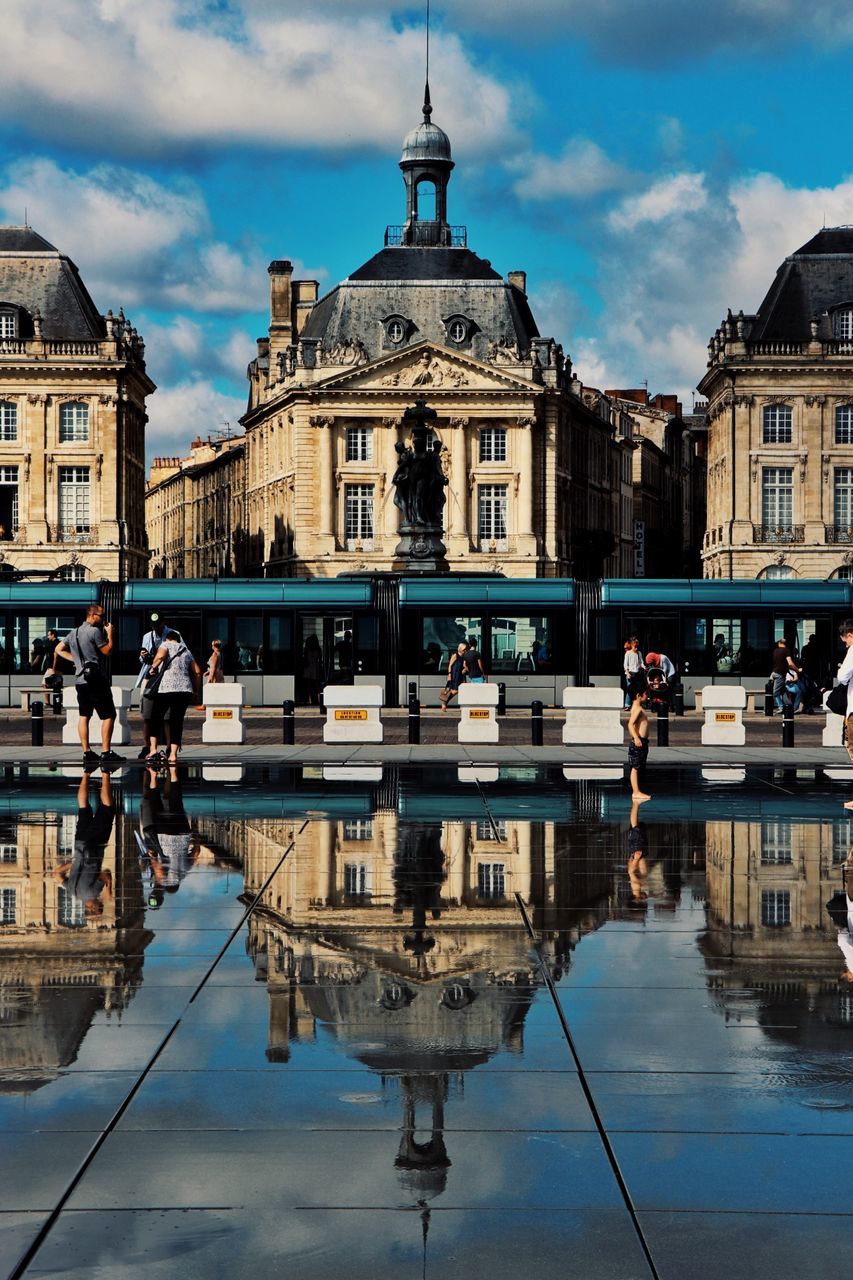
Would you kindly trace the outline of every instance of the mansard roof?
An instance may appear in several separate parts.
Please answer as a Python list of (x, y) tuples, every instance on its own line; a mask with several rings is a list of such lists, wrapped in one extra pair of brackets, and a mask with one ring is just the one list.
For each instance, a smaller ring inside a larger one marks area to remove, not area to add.
[(853, 226), (823, 229), (781, 264), (773, 284), (758, 310), (749, 332), (750, 340), (776, 339), (798, 341), (808, 340), (811, 320), (846, 304), (853, 305)]
[(48, 339), (100, 340), (105, 334), (104, 323), (80, 276), (75, 264), (30, 227), (0, 227), (0, 305), (4, 303), (19, 307), (31, 318), (36, 311), (40, 312), (44, 337)]

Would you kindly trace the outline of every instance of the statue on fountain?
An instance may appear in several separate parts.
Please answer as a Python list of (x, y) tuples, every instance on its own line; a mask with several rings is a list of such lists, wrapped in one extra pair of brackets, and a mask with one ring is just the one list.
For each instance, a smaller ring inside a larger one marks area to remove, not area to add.
[(391, 481), (395, 488), (394, 503), (402, 513), (401, 540), (396, 550), (397, 566), (404, 571), (429, 572), (447, 572), (443, 539), (443, 511), (446, 501), (445, 489), (448, 483), (441, 466), (441, 445), (437, 440), (428, 448), (427, 435), (438, 414), (421, 399), (404, 413), (403, 424), (411, 428), (412, 446), (397, 443), (397, 466)]

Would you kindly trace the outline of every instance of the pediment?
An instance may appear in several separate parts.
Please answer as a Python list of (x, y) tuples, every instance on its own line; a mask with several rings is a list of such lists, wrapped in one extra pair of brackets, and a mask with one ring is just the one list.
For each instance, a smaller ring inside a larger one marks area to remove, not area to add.
[(350, 390), (390, 391), (424, 388), (430, 392), (463, 390), (482, 391), (530, 390), (538, 389), (535, 383), (504, 368), (497, 367), (429, 343), (423, 343), (406, 350), (331, 376), (323, 381), (324, 388), (338, 388)]

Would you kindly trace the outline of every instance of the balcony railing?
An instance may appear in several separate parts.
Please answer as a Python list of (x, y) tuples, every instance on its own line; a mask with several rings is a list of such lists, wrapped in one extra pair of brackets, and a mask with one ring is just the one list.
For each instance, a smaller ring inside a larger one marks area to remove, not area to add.
[(99, 531), (97, 526), (90, 526), (86, 528), (66, 527), (52, 524), (49, 528), (51, 542), (68, 544), (87, 545), (97, 544), (99, 540)]
[(753, 537), (755, 543), (787, 544), (804, 543), (804, 525), (796, 526), (790, 525), (780, 526), (753, 525)]
[(807, 353), (808, 343), (777, 340), (751, 342), (747, 344), (748, 353), (751, 357), (758, 356), (800, 356)]
[(387, 225), (385, 235), (385, 247), (397, 247), (405, 244), (421, 247), (459, 247), (463, 248), (467, 246), (467, 226), (451, 225), (433, 221), (425, 221), (404, 225)]
[(853, 543), (853, 527), (836, 526), (835, 525), (826, 526), (826, 541), (829, 543)]
[(0, 355), (18, 355), (25, 354), (26, 350), (26, 342), (21, 339), (5, 337), (0, 339)]

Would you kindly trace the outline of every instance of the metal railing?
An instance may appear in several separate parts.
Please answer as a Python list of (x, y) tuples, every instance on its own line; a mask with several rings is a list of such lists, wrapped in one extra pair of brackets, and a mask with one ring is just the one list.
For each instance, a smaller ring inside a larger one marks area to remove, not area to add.
[(847, 527), (832, 525), (826, 526), (826, 539), (827, 543), (853, 543), (853, 527)]
[(804, 525), (778, 526), (753, 525), (753, 540), (757, 543), (783, 544), (804, 543)]
[(451, 225), (433, 221), (412, 223), (411, 225), (388, 225), (385, 232), (384, 247), (398, 247), (407, 244), (420, 247), (467, 247), (467, 226)]

